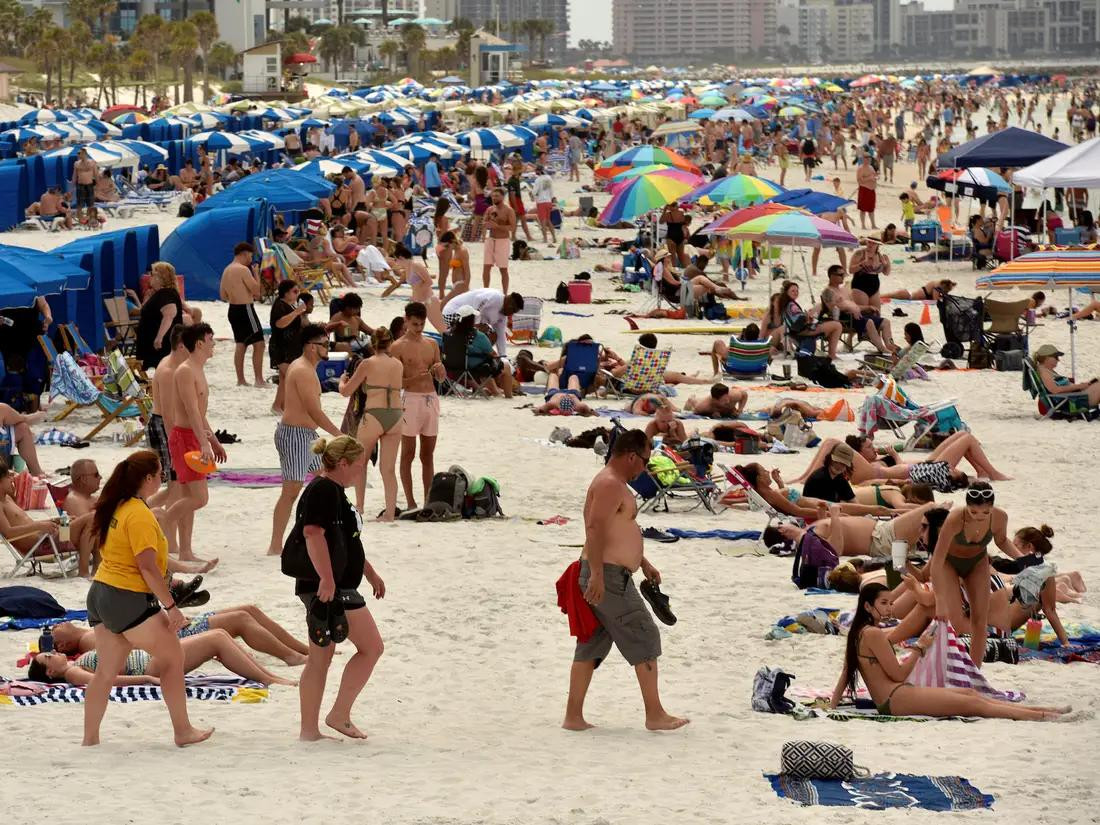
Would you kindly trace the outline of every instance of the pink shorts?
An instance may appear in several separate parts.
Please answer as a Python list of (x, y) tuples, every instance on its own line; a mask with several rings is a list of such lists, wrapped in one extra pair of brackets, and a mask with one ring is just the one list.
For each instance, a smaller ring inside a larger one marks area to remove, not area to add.
[(421, 393), (405, 391), (403, 397), (403, 420), (402, 435), (406, 437), (414, 437), (418, 436), (437, 437), (439, 428), (440, 402), (437, 393)]
[(502, 269), (508, 268), (511, 249), (511, 242), (509, 238), (497, 238), (489, 237), (485, 239), (483, 265), (488, 266), (495, 266)]

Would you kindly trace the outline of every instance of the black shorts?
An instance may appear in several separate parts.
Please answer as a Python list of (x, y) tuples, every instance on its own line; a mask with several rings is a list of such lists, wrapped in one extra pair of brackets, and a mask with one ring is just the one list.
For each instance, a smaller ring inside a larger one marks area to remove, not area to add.
[(880, 275), (873, 273), (860, 272), (854, 275), (851, 282), (851, 289), (860, 291), (866, 294), (869, 298), (877, 295), (880, 289)]
[[(333, 600), (339, 602), (345, 611), (366, 607), (366, 600), (356, 589), (346, 588), (337, 588)], [(316, 591), (310, 590), (316, 583), (298, 579), (296, 586), (296, 594), (305, 606), (308, 611), (313, 600), (316, 596)], [(298, 591), (303, 588), (303, 592)]]
[(235, 344), (251, 345), (262, 342), (264, 338), (263, 328), (252, 304), (230, 304), (228, 311), (228, 317), (233, 333)]
[(78, 209), (83, 208), (89, 208), (95, 206), (94, 184), (78, 184), (76, 186), (76, 204)]
[(176, 475), (172, 465), (167, 433), (163, 419), (160, 414), (152, 414), (146, 429), (146, 437), (149, 448), (159, 456), (161, 465), (161, 481), (167, 483), (176, 480)]
[(138, 626), (161, 611), (161, 606), (153, 594), (127, 590), (109, 585), (99, 581), (93, 581), (88, 592), (87, 599), (88, 621), (91, 626), (102, 624), (112, 633), (121, 634)]

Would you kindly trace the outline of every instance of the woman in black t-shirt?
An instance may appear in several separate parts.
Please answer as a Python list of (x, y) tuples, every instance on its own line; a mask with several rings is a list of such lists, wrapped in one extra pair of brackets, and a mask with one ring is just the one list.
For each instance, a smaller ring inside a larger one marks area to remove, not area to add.
[(312, 306), (312, 298), (307, 293), (303, 296), (300, 286), (296, 281), (288, 279), (278, 284), (277, 295), (270, 313), (270, 335), (268, 343), (270, 364), (271, 368), (278, 371), (279, 379), (273, 407), (278, 412), (282, 413), (285, 394), (285, 376), (290, 363), (301, 356), (303, 347), (300, 338), (301, 328)]
[(145, 369), (154, 369), (171, 351), (169, 331), (173, 325), (198, 323), (202, 316), (197, 309), (192, 309), (184, 303), (180, 294), (174, 266), (166, 262), (158, 261), (152, 265), (150, 284), (154, 290), (142, 304), (136, 335), (136, 352)]
[[(307, 607), (310, 643), (308, 659), (299, 681), (302, 711), (300, 739), (320, 740), (319, 713), (334, 646), (330, 643), (349, 638), (357, 649), (345, 666), (339, 693), (325, 721), (328, 726), (351, 738), (366, 738), (350, 719), (352, 706), (366, 683), (383, 651), (383, 642), (363, 596), (357, 590), (365, 577), (376, 599), (385, 597), (385, 583), (366, 560), (361, 538), (362, 521), (343, 491), (363, 474), (367, 456), (361, 443), (347, 435), (330, 440), (320, 439), (313, 445), (313, 452), (321, 457), (322, 470), (304, 489), (298, 502), (295, 525), (284, 549), (284, 571), (293, 547), (300, 547), (303, 538), (312, 574), (306, 575), (297, 567), (295, 592)], [(327, 628), (321, 625), (327, 615)]]

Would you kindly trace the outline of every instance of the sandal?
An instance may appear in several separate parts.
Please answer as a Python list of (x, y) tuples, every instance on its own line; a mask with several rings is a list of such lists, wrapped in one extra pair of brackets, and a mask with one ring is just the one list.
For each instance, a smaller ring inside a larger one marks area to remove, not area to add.
[(334, 597), (334, 601), (330, 604), (329, 609), (328, 628), (330, 632), (331, 641), (335, 643), (340, 643), (346, 640), (349, 632), (349, 628), (345, 610), (342, 604), (338, 601), (338, 597)]
[(326, 647), (332, 642), (332, 633), (330, 629), (330, 604), (321, 601), (316, 596), (311, 600), (307, 615), (307, 629), (310, 642), (319, 647)]
[(669, 604), (669, 597), (661, 592), (659, 586), (646, 578), (639, 587), (639, 591), (650, 605), (655, 616), (663, 623), (670, 626), (676, 624), (677, 619), (670, 609)]
[(176, 606), (182, 608), (190, 604), (192, 599), (201, 586), (203, 581), (203, 575), (196, 575), (188, 582), (178, 584), (172, 584), (169, 589)]

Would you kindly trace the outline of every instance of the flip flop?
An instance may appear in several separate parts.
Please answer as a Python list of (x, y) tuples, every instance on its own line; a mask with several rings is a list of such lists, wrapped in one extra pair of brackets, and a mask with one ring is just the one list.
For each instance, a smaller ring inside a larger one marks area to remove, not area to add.
[(326, 647), (332, 642), (332, 634), (330, 628), (330, 619), (331, 613), (330, 604), (321, 601), (315, 596), (311, 602), (307, 614), (307, 629), (310, 642), (319, 647)]
[(171, 586), (170, 590), (174, 603), (181, 608), (187, 605), (201, 586), (203, 581), (203, 575), (196, 575), (188, 582)]
[(661, 592), (659, 586), (647, 579), (643, 581), (639, 588), (640, 593), (650, 605), (655, 616), (663, 623), (670, 626), (676, 624), (677, 619), (669, 607), (669, 597)]
[(679, 537), (671, 535), (663, 531), (653, 527), (648, 527), (643, 530), (643, 537), (652, 540), (663, 543), (673, 543), (679, 541)]
[(206, 590), (201, 590), (196, 592), (190, 597), (185, 599), (181, 602), (177, 602), (177, 606), (184, 608), (200, 607), (208, 603), (210, 599), (210, 593)]
[(344, 606), (339, 602), (338, 597), (335, 597), (333, 602), (331, 602), (329, 607), (328, 628), (330, 632), (331, 641), (335, 643), (341, 643), (347, 639), (349, 631), (349, 627)]

